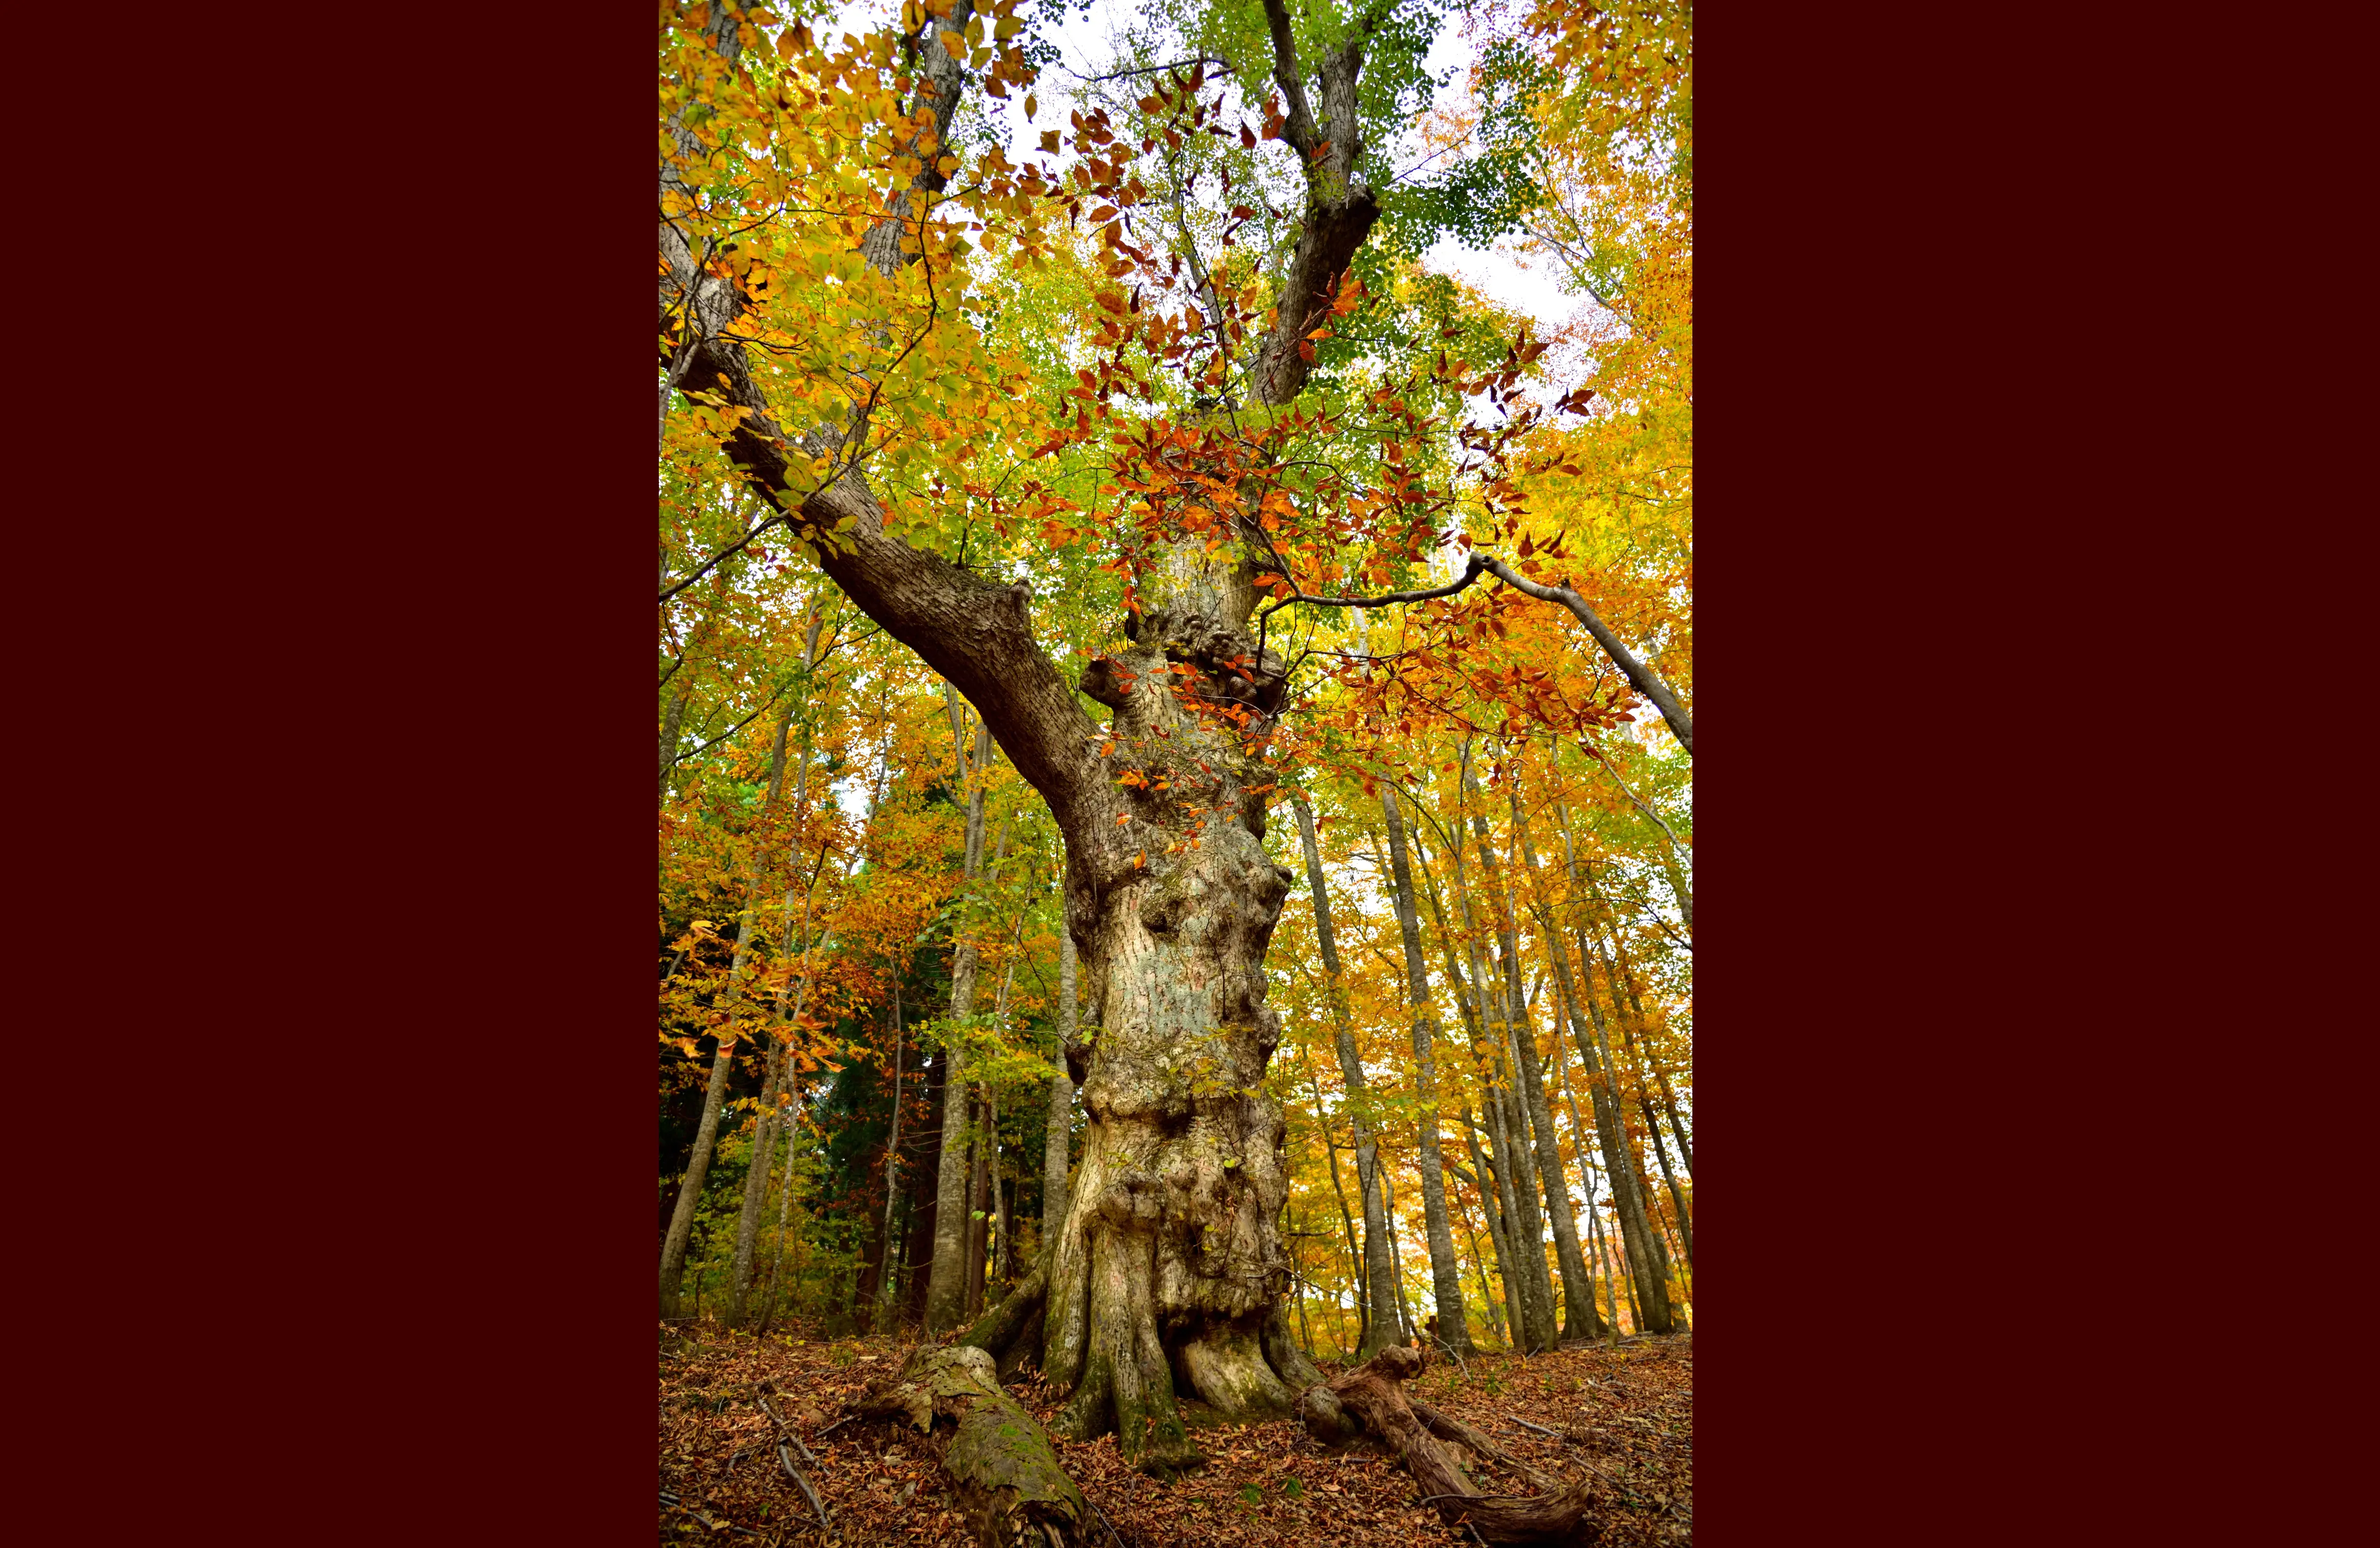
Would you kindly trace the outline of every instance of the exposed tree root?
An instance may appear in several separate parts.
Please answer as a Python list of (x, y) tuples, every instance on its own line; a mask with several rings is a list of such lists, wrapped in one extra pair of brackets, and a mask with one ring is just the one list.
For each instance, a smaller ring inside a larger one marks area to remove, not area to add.
[[(953, 1339), (953, 1347), (975, 1347), (999, 1359), (1023, 1341), (1023, 1336), (1030, 1330), (1035, 1313), (1042, 1309), (1046, 1299), (1048, 1275), (1046, 1253), (1042, 1262), (1011, 1293)], [(1038, 1347), (1039, 1340), (1037, 1336), (1031, 1342)]]
[(1060, 1467), (1050, 1441), (1035, 1420), (997, 1384), (993, 1355), (972, 1344), (917, 1350), (898, 1377), (875, 1383), (845, 1407), (863, 1418), (905, 1417), (924, 1433), (946, 1420), (956, 1429), (941, 1464), (954, 1486), (961, 1513), (985, 1548), (1076, 1548), (1096, 1539), (1096, 1519), (1085, 1496)]
[[(1423, 1371), (1427, 1358), (1419, 1348), (1399, 1346), (1386, 1349), (1361, 1367), (1301, 1396), (1300, 1413), (1316, 1437), (1334, 1444), (1361, 1432), (1380, 1439), (1394, 1450), (1449, 1527), (1468, 1525), (1485, 1542), (1505, 1544), (1583, 1544), (1593, 1541), (1594, 1528), (1583, 1518), (1591, 1502), (1592, 1481), (1585, 1479), (1568, 1483), (1521, 1462), (1471, 1425), (1405, 1398), (1400, 1385)], [(1481, 1494), (1434, 1434), (1456, 1442), (1520, 1474), (1540, 1492), (1528, 1496)]]

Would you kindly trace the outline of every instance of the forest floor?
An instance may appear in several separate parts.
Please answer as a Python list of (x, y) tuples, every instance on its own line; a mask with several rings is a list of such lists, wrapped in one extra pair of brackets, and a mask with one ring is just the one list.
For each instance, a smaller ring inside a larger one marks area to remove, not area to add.
[[(963, 1548), (974, 1541), (951, 1508), (937, 1458), (948, 1434), (922, 1435), (905, 1423), (855, 1420), (817, 1439), (869, 1379), (895, 1374), (911, 1345), (891, 1338), (818, 1339), (797, 1327), (759, 1339), (706, 1329), (662, 1334), (659, 1399), (661, 1529), (662, 1542), (758, 1540), (768, 1544)], [(1525, 1360), (1500, 1353), (1467, 1357), (1464, 1367), (1439, 1353), (1405, 1391), (1483, 1430), (1532, 1466), (1569, 1478), (1591, 1468), (1606, 1480), (1588, 1533), (1599, 1544), (1690, 1544), (1693, 1515), (1693, 1342), (1691, 1334), (1571, 1348)], [(1166, 1485), (1125, 1467), (1111, 1436), (1081, 1445), (1054, 1440), (1062, 1463), (1112, 1530), (1111, 1548), (1366, 1548), (1470, 1542), (1415, 1503), (1415, 1483), (1391, 1457), (1366, 1442), (1339, 1452), (1316, 1442), (1295, 1420), (1243, 1427), (1197, 1428), (1208, 1465)], [(760, 1381), (775, 1382), (775, 1406), (817, 1457), (802, 1467), (828, 1513), (826, 1530), (778, 1462), (774, 1427), (756, 1400)], [(1026, 1379), (1009, 1389), (1045, 1422), (1060, 1406)], [(1500, 1490), (1491, 1474), (1474, 1467), (1484, 1490)], [(1325, 1374), (1337, 1374), (1345, 1362), (1321, 1361)], [(1513, 1419), (1557, 1432), (1539, 1435)]]

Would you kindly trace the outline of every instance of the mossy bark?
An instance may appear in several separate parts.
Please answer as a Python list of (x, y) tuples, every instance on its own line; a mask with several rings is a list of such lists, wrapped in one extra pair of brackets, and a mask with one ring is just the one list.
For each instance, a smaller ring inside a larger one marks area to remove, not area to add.
[(982, 1348), (965, 1345), (918, 1350), (897, 1378), (874, 1384), (848, 1408), (872, 1417), (902, 1417), (924, 1433), (947, 1422), (954, 1431), (941, 1464), (953, 1483), (961, 1515), (986, 1548), (1040, 1548), (1049, 1543), (1069, 1548), (1093, 1541), (1096, 1519), (1084, 1495), (1061, 1467), (1046, 1433), (995, 1380), (993, 1357)]

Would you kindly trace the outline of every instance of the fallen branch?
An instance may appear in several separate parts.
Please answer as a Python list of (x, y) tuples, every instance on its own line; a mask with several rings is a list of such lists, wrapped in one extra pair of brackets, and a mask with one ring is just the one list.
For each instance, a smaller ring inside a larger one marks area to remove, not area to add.
[(789, 1448), (782, 1441), (776, 1449), (784, 1470), (792, 1481), (795, 1482), (813, 1507), (822, 1530), (828, 1527), (827, 1516), (821, 1502), (805, 1475), (794, 1465)]
[(1511, 1422), (1524, 1429), (1550, 1437), (1559, 1435), (1561, 1432), (1520, 1418), (1516, 1415), (1508, 1414), (1503, 1416)]
[[(1542, 1544), (1584, 1542), (1589, 1532), (1581, 1523), (1593, 1496), (1591, 1479), (1564, 1482), (1519, 1462), (1474, 1428), (1404, 1397), (1401, 1384), (1424, 1371), (1427, 1359), (1421, 1348), (1393, 1345), (1354, 1371), (1327, 1384), (1327, 1392), (1349, 1426), (1370, 1433), (1390, 1445), (1423, 1491), (1422, 1503), (1435, 1505), (1445, 1526), (1470, 1525), (1487, 1543)], [(1542, 1492), (1529, 1495), (1485, 1494), (1475, 1490), (1432, 1433), (1436, 1430), (1527, 1477)], [(1301, 1400), (1301, 1412), (1319, 1440), (1338, 1439), (1325, 1431), (1326, 1416), (1317, 1405)]]
[(814, 1467), (820, 1465), (794, 1429), (779, 1415), (770, 1401), (770, 1394), (775, 1390), (772, 1380), (763, 1378), (756, 1392), (759, 1406), (776, 1428), (779, 1436), (777, 1452), (786, 1475), (799, 1487), (816, 1513), (822, 1530), (829, 1525), (825, 1508), (809, 1481), (793, 1461), (791, 1448), (799, 1448), (804, 1457)]

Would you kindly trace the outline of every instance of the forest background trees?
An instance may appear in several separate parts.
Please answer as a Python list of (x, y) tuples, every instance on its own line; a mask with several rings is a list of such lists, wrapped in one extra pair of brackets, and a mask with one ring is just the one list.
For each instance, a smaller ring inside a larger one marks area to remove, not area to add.
[[(1459, 1351), (1684, 1326), (1693, 1308), (1691, 12), (1680, 7), (1155, 5), (1083, 75), (1055, 67), (1056, 11), (907, 3), (836, 27), (791, 8), (662, 7), (659, 681), (660, 1290), (663, 1315), (951, 1331), (1010, 1302), (1033, 1328), (1006, 1341), (1004, 1369), (1050, 1351), (1087, 1393), (1099, 1361), (1173, 1362), (1165, 1397), (1251, 1395), (1284, 1362), (1427, 1338)], [(1548, 265), (1580, 305), (1558, 329), (1511, 313), (1420, 260), (1446, 232)], [(1423, 61), (1444, 29), (1471, 39), (1471, 67), (1439, 81)], [(1146, 1359), (1130, 1345), (1130, 1314), (1171, 1331)], [(1132, 1378), (1107, 1373), (1105, 1421), (1125, 1413)]]

